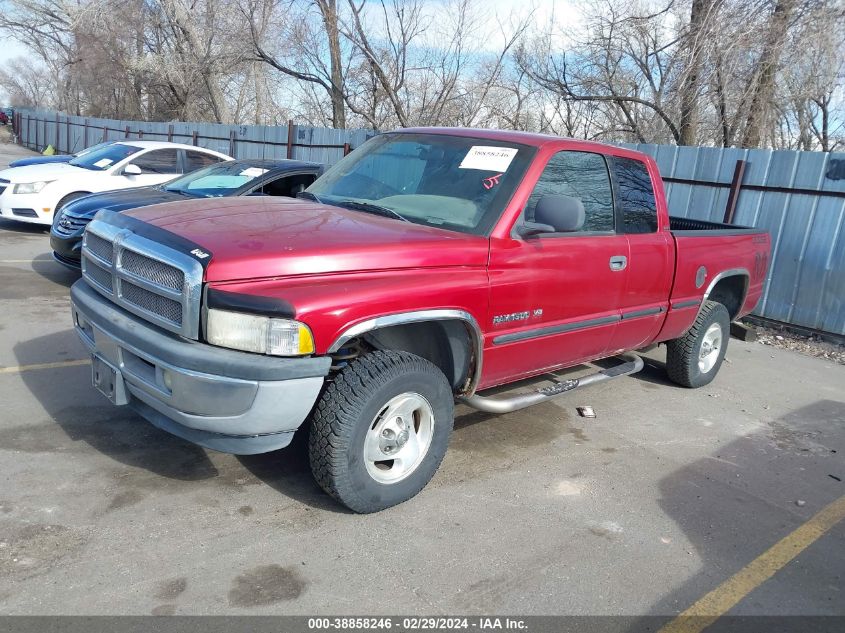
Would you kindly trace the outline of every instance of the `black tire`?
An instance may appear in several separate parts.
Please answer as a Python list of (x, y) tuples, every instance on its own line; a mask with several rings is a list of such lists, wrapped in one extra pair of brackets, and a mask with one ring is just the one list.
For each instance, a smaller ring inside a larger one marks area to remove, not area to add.
[[(683, 336), (667, 342), (667, 357), (666, 366), (668, 377), (674, 382), (685, 387), (696, 388), (709, 384), (719, 371), (727, 349), (730, 333), (730, 316), (724, 304), (707, 300), (690, 330)], [(721, 342), (714, 364), (706, 371), (701, 370), (699, 363), (706, 332), (714, 325), (718, 325), (721, 330)]]
[(63, 207), (74, 200), (91, 194), (88, 192), (75, 192), (66, 195), (58, 202), (54, 210), (54, 219)]
[[(432, 363), (418, 356), (403, 351), (376, 351), (355, 359), (340, 371), (321, 396), (312, 415), (309, 439), (309, 460), (315, 480), (328, 494), (355, 512), (366, 513), (379, 511), (410, 499), (422, 490), (437, 470), (445, 454), (453, 425), (454, 396), (445, 375)], [(365, 439), (390, 400), (404, 393), (419, 395), (430, 405), (434, 421), (428, 448), (418, 465), (405, 478), (392, 483), (381, 483), (370, 475), (364, 455)]]

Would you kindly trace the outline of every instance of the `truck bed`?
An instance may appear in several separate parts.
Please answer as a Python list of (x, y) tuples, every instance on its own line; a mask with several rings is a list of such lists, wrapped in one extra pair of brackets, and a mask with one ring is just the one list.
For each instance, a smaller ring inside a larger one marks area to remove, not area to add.
[(714, 222), (680, 217), (669, 215), (670, 229), (673, 233), (683, 235), (692, 235), (705, 236), (709, 234), (716, 234), (725, 235), (755, 233), (756, 232), (765, 232), (755, 228), (723, 223)]

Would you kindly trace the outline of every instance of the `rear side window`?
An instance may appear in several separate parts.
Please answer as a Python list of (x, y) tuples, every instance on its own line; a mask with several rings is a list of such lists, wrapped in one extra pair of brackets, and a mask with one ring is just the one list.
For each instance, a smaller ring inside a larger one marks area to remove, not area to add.
[(616, 157), (614, 161), (614, 166), (616, 178), (619, 189), (619, 199), (624, 233), (630, 234), (655, 232), (657, 228), (657, 214), (654, 193), (650, 176), (644, 163), (633, 159)]
[(303, 191), (314, 182), (316, 176), (312, 174), (301, 174), (299, 175), (287, 176), (265, 184), (261, 189), (262, 194), (272, 196), (295, 197), (297, 194)]
[(222, 160), (224, 160), (216, 156), (196, 151), (188, 150), (186, 153), (186, 174), (201, 168), (216, 164)]
[(548, 194), (564, 195), (580, 199), (585, 208), (585, 221), (582, 232), (605, 232), (614, 230), (613, 196), (608, 170), (604, 157), (599, 154), (573, 151), (560, 151), (549, 160), (528, 201), (526, 209), (526, 217), (530, 220), (534, 220), (534, 213), (537, 203), (542, 196)]
[(143, 174), (178, 174), (177, 161), (177, 149), (162, 149), (148, 152), (133, 160), (132, 163), (141, 169)]

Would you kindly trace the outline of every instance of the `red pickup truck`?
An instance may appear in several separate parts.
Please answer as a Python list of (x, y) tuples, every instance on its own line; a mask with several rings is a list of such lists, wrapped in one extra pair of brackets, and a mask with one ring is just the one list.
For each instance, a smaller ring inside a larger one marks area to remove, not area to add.
[[(87, 226), (82, 253), (83, 278), (71, 290), (74, 325), (91, 353), (94, 385), (117, 405), (129, 405), (156, 426), (205, 447), (241, 455), (287, 447), (297, 429), (308, 422), (310, 464), (321, 487), (355, 512), (374, 512), (411, 498), (427, 484), (444, 456), (452, 428), (454, 400), (491, 413), (512, 411), (586, 385), (639, 371), (643, 361), (630, 351), (665, 342), (669, 378), (681, 385), (694, 388), (712, 381), (728, 347), (730, 321), (750, 312), (761, 296), (769, 258), (769, 235), (761, 230), (669, 217), (657, 165), (648, 156), (616, 147), (535, 134), (484, 130), (422, 128), (379, 134), (338, 163), (295, 200), (253, 198), (176, 201), (121, 214), (101, 213)], [(553, 376), (533, 391), (490, 395), (490, 388), (616, 355), (620, 362), (577, 380)]]

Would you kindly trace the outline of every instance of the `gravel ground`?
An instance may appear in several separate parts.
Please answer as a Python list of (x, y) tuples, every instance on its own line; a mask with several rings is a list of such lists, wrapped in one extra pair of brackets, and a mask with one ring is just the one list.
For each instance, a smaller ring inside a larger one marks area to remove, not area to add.
[(758, 341), (761, 344), (795, 351), (805, 355), (820, 358), (841, 364), (845, 364), (845, 346), (821, 340), (815, 337), (799, 335), (782, 330), (762, 327), (757, 327)]

